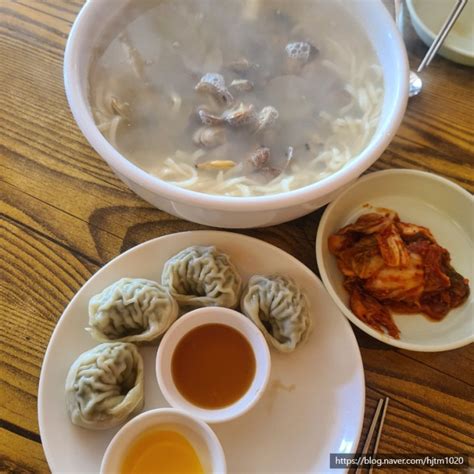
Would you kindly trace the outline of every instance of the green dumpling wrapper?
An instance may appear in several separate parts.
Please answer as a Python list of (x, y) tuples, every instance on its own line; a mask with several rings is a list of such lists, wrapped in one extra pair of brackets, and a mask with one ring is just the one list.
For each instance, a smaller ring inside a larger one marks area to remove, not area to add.
[(132, 414), (140, 410), (143, 405), (144, 393), (143, 361), (134, 344), (118, 342), (119, 343), (103, 343), (80, 355), (72, 365), (68, 373), (65, 386), (67, 411), (73, 424), (93, 430), (101, 430), (118, 426)]
[(312, 321), (307, 300), (301, 290), (291, 278), (280, 275), (263, 276), (254, 274), (250, 279), (243, 293), (241, 301), (241, 308), (244, 314), (252, 320), (262, 332), (269, 343), (278, 350), (282, 352), (291, 352), (309, 336), (312, 326)]
[(167, 289), (158, 283), (150, 280), (134, 278), (123, 278), (104, 289), (101, 293), (92, 297), (89, 303), (89, 325), (87, 329), (93, 338), (101, 342), (113, 341), (130, 342), (138, 342), (151, 341), (162, 335), (178, 317), (178, 306), (175, 300), (169, 293)]
[(168, 288), (172, 296), (177, 300), (180, 305), (195, 307), (217, 306), (233, 308), (238, 305), (242, 285), (241, 278), (231, 260), (225, 253), (221, 252), (213, 246), (193, 246), (183, 250), (166, 262), (162, 274), (162, 284)]

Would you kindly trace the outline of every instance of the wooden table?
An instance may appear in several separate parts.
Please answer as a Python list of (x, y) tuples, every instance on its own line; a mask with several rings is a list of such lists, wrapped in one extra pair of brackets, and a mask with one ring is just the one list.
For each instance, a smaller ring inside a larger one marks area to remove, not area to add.
[[(49, 472), (42, 449), (37, 420), (37, 402), (38, 382), (43, 356), (53, 329), (67, 303), (90, 276), (119, 253), (151, 238), (175, 232), (203, 228), (155, 209), (128, 190), (90, 147), (74, 122), (65, 99), (62, 74), (64, 46), (72, 23), (83, 2), (78, 0), (0, 0), (0, 153), (2, 201), (1, 264), (0, 300), (2, 330), (0, 383), (1, 393), (0, 472)], [(362, 352), (367, 386), (366, 415), (363, 438), (379, 397), (390, 396), (391, 401), (380, 446), (380, 452), (472, 453), (473, 376), (474, 346), (437, 354), (409, 352), (384, 345), (354, 328)], [(423, 75), (425, 88), (420, 96), (411, 100), (405, 118), (396, 138), (372, 169), (409, 168), (428, 170), (451, 179), (472, 192), (474, 188), (472, 128), (474, 115), (473, 78), (471, 69), (437, 58)], [(249, 230), (243, 233), (263, 239), (292, 254), (317, 273), (314, 251), (315, 234), (321, 210), (298, 220), (270, 228)], [(408, 30), (407, 40), (411, 63), (416, 67), (427, 48)]]

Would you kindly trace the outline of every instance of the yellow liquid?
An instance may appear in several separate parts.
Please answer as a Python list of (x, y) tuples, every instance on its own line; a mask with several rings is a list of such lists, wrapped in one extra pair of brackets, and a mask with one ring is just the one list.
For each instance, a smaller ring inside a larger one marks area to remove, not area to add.
[(161, 430), (155, 429), (144, 433), (132, 443), (125, 455), (120, 474), (204, 474), (203, 468), (197, 455), (194, 449), (190, 443), (184, 436), (177, 432), (169, 430)]

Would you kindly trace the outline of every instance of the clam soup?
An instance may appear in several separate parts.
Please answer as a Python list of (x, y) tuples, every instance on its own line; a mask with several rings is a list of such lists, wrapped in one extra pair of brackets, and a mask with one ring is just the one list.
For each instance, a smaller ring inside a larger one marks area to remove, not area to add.
[(95, 121), (106, 139), (129, 160), (156, 177), (179, 186), (200, 192), (232, 196), (255, 196), (288, 191), (312, 184), (336, 172), (359, 154), (368, 143), (377, 125), (383, 101), (383, 77), (376, 55), (364, 33), (349, 13), (350, 2), (307, 0), (182, 0), (139, 1), (132, 2), (128, 22), (110, 31), (95, 55), (89, 76), (89, 96)]

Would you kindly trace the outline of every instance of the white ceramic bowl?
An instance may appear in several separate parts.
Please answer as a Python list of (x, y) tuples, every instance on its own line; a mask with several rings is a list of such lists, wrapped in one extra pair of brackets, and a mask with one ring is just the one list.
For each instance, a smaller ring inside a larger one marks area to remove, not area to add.
[(259, 197), (230, 197), (210, 195), (183, 189), (165, 182), (147, 173), (129, 161), (108, 143), (95, 125), (88, 103), (88, 75), (93, 51), (108, 24), (118, 18), (122, 9), (131, 0), (114, 0), (112, 9), (109, 2), (101, 0), (88, 0), (74, 23), (66, 48), (64, 64), (64, 76), (66, 93), (74, 118), (87, 139), (98, 153), (124, 182), (140, 196), (160, 209), (179, 217), (206, 225), (230, 228), (245, 228), (273, 225), (293, 219), (309, 213), (333, 199), (340, 189), (352, 182), (378, 158), (388, 145), (395, 134), (402, 119), (406, 107), (408, 88), (408, 67), (405, 47), (392, 19), (380, 0), (350, 0), (355, 17), (365, 30), (376, 52), (384, 72), (385, 93), (383, 107), (378, 127), (370, 142), (360, 155), (333, 175), (317, 183), (291, 192)]
[[(448, 180), (430, 173), (411, 170), (388, 170), (366, 175), (346, 190), (334, 201), (326, 209), (319, 225), (316, 242), (316, 256), (322, 279), (329, 293), (344, 315), (366, 333), (388, 344), (405, 349), (430, 352), (449, 350), (474, 342), (474, 245), (474, 198), (459, 186)], [(343, 286), (343, 277), (337, 266), (335, 257), (329, 252), (327, 242), (330, 235), (349, 223), (354, 222), (360, 215), (370, 211), (365, 204), (391, 209), (397, 212), (402, 220), (427, 227), (431, 230), (438, 243), (450, 252), (454, 268), (470, 281), (471, 293), (468, 299), (463, 305), (450, 311), (441, 322), (433, 322), (421, 315), (394, 315), (394, 319), (401, 332), (398, 340), (374, 330), (355, 316), (350, 309), (348, 303), (348, 295)]]
[[(168, 403), (176, 408), (184, 410), (196, 417), (210, 423), (216, 423), (230, 420), (240, 416), (252, 408), (261, 397), (268, 383), (271, 367), (271, 362), (269, 349), (264, 337), (257, 327), (247, 318), (242, 314), (230, 309), (217, 307), (210, 307), (194, 310), (178, 319), (168, 330), (160, 343), (157, 353), (156, 366), (157, 379), (161, 390)], [(239, 331), (251, 345), (255, 356), (256, 364), (256, 370), (254, 378), (248, 390), (241, 398), (231, 405), (218, 409), (207, 409), (201, 408), (191, 403), (182, 396), (174, 384), (171, 369), (172, 356), (178, 342), (191, 330), (202, 325), (215, 323), (227, 325)]]
[(223, 449), (216, 435), (204, 422), (195, 419), (185, 413), (175, 409), (162, 408), (145, 412), (134, 418), (122, 427), (113, 438), (107, 448), (103, 458), (100, 470), (100, 474), (115, 474), (121, 472), (121, 465), (125, 454), (131, 443), (140, 435), (150, 429), (162, 427), (169, 428), (179, 432), (191, 443), (201, 462), (205, 473), (226, 474), (226, 463)]
[[(468, 0), (467, 4), (448, 35), (439, 51), (440, 55), (448, 59), (461, 64), (470, 66), (474, 66), (474, 26), (473, 22), (474, 8), (474, 0)], [(407, 0), (407, 4), (414, 29), (420, 38), (427, 46), (431, 45), (457, 0)]]

